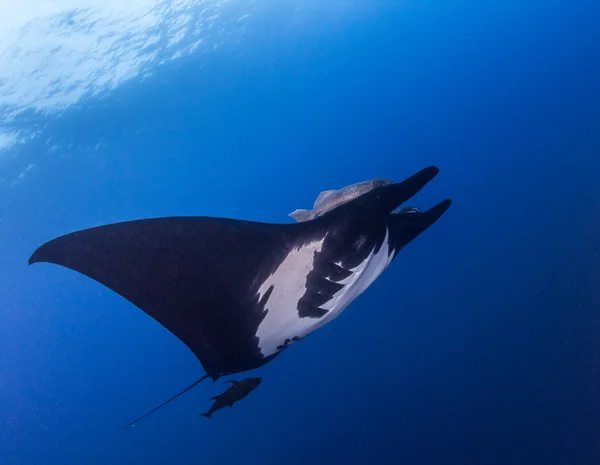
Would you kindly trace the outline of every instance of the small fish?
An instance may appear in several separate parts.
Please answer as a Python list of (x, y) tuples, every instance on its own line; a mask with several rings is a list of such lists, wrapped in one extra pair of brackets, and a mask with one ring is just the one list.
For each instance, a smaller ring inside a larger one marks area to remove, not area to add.
[(233, 384), (225, 392), (212, 398), (215, 402), (211, 407), (207, 413), (197, 414), (211, 419), (212, 414), (218, 410), (227, 406), (231, 407), (236, 402), (244, 398), (260, 384), (263, 379), (259, 377), (251, 378), (245, 379), (239, 382), (234, 380), (230, 380), (226, 382)]
[(337, 190), (329, 190), (321, 192), (314, 203), (312, 210), (298, 209), (288, 215), (293, 218), (298, 222), (303, 222), (311, 220), (317, 216), (321, 215), (362, 195), (378, 187), (392, 184), (392, 181), (385, 179), (373, 179), (352, 184)]

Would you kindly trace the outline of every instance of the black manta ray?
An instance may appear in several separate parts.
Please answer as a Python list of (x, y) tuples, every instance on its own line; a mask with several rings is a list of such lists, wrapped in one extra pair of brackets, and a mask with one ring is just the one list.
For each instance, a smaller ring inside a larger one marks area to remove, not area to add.
[(394, 214), (398, 207), (412, 197), (439, 173), (439, 168), (431, 166), (400, 182), (380, 186), (309, 221), (292, 224), (275, 224), (214, 217), (169, 217), (134, 220), (85, 229), (56, 238), (39, 247), (30, 258), (29, 263), (46, 262), (67, 267), (93, 279), (119, 294), (157, 321), (184, 343), (198, 358), (206, 374), (186, 389), (127, 426), (150, 414), (210, 376), (214, 381), (223, 376), (255, 369), (269, 362), (297, 341), (336, 318), (352, 302), (368, 288), (396, 257), (400, 250), (438, 220), (452, 203), (448, 198), (424, 213), (413, 207)]

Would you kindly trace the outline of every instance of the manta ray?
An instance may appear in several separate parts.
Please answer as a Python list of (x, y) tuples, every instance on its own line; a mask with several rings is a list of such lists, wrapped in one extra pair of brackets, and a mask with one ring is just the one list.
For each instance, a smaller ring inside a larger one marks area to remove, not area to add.
[(397, 208), (417, 193), (438, 174), (439, 168), (431, 165), (399, 183), (386, 183), (327, 211), (315, 219), (289, 224), (280, 224), (204, 216), (187, 216), (139, 219), (84, 229), (58, 237), (40, 246), (29, 259), (29, 264), (45, 262), (62, 266), (83, 274), (112, 290), (146, 313), (174, 335), (194, 353), (205, 371), (204, 376), (162, 404), (122, 428), (128, 427), (160, 408), (209, 377), (214, 381), (221, 377), (256, 369), (271, 361), (297, 342), (336, 318), (380, 276), (403, 248), (438, 220), (451, 205), (450, 198), (423, 212), (413, 207), (394, 213)]

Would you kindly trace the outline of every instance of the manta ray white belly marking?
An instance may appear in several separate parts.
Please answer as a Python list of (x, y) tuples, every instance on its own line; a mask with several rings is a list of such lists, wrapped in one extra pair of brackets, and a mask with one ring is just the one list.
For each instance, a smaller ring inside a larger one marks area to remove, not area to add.
[(337, 283), (344, 285), (331, 299), (319, 307), (328, 312), (321, 318), (301, 318), (298, 312), (298, 303), (307, 290), (307, 275), (313, 270), (315, 254), (321, 251), (325, 238), (308, 244), (300, 248), (292, 250), (276, 270), (261, 286), (258, 295), (260, 300), (273, 285), (273, 289), (265, 305), (267, 314), (259, 326), (256, 335), (259, 339), (259, 347), (263, 356), (269, 356), (326, 324), (341, 314), (344, 309), (367, 289), (387, 267), (393, 259), (389, 243), (389, 232), (386, 227), (386, 234), (380, 248), (375, 253), (375, 246), (362, 263), (349, 270), (352, 274)]
[[(313, 268), (314, 255), (321, 250), (325, 237), (292, 250), (281, 263), (274, 273), (267, 278), (258, 290), (260, 301), (272, 285), (273, 289), (265, 305), (267, 314), (259, 326), (256, 335), (259, 339), (259, 347), (263, 356), (268, 356), (278, 351), (278, 347), (287, 338), (291, 339), (295, 336), (302, 337), (304, 329), (308, 324), (302, 322), (298, 315), (297, 304), (306, 291), (306, 277)], [(290, 337), (290, 332), (294, 333)]]

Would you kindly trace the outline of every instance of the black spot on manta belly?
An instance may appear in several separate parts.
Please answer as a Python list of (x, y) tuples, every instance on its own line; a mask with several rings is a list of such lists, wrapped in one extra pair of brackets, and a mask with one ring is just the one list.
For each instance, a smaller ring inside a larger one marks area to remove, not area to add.
[(285, 339), (284, 343), (277, 346), (277, 350), (281, 351), (282, 350), (288, 347), (292, 342), (296, 342), (300, 340), (301, 339), (299, 336), (295, 336), (290, 339), (288, 338)]
[(310, 304), (306, 302), (301, 299), (298, 303), (298, 314), (300, 318), (321, 318), (327, 314), (328, 310), (317, 307)]

